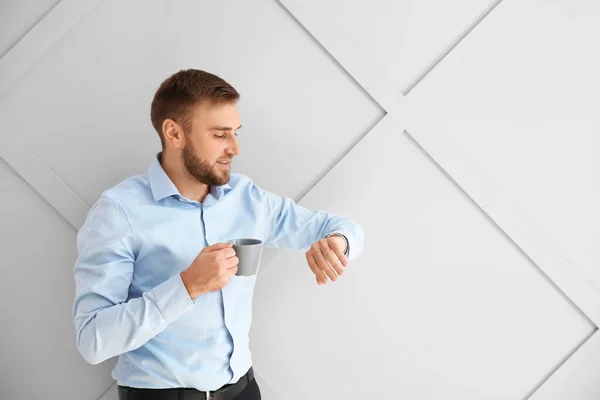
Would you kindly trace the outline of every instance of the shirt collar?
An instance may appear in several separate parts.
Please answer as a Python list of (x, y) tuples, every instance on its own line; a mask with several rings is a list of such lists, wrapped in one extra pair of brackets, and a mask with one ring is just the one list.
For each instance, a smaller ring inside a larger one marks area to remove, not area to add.
[[(148, 171), (148, 177), (151, 191), (155, 201), (159, 201), (167, 197), (174, 195), (182, 196), (181, 195), (177, 188), (165, 172), (160, 162), (163, 152), (158, 152), (151, 166)], [(224, 186), (212, 186), (209, 193), (219, 199), (232, 188), (227, 182)]]

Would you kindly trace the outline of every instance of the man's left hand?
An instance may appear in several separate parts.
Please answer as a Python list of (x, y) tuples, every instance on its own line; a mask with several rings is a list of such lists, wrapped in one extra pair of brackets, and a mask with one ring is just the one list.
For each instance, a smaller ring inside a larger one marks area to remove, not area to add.
[(343, 237), (335, 236), (319, 240), (314, 243), (306, 253), (306, 258), (311, 269), (316, 277), (318, 285), (322, 285), (327, 283), (328, 279), (335, 281), (344, 273), (343, 268), (348, 267), (348, 260), (344, 253), (346, 242)]

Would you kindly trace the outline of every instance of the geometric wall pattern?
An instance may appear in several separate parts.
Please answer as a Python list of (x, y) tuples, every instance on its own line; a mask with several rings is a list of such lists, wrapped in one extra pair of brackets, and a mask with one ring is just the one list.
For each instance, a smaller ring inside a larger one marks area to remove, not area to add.
[(74, 235), (100, 191), (144, 169), (158, 147), (147, 117), (149, 102), (158, 82), (176, 70), (190, 66), (218, 73), (240, 90), (243, 125), (237, 168), (261, 185), (310, 207), (349, 216), (365, 227), (365, 250), (339, 282), (316, 288), (301, 252), (267, 252), (256, 286), (251, 344), (261, 392), (266, 400), (325, 399), (363, 396), (420, 399), (530, 398), (535, 399), (592, 399), (600, 397), (595, 371), (600, 367), (600, 269), (600, 201), (599, 130), (600, 56), (593, 50), (600, 35), (600, 6), (590, 0), (419, 1), (325, 2), (295, 0), (238, 2), (66, 0), (40, 2), (5, 26), (7, 42), (0, 63), (0, 182), (4, 194), (1, 232), (6, 268), (2, 285), (4, 311), (2, 398), (59, 398), (72, 386), (91, 399), (116, 400), (111, 361), (90, 367), (76, 352), (71, 316)]

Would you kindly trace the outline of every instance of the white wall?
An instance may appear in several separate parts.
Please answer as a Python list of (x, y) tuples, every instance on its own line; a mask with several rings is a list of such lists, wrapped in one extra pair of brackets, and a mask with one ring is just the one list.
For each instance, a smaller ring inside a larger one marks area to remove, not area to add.
[(247, 174), (262, 186), (310, 207), (345, 215), (361, 223), (366, 233), (364, 252), (337, 283), (317, 288), (301, 252), (266, 253), (256, 287), (251, 343), (259, 384), (265, 400), (333, 399), (355, 397), (430, 399), (532, 398), (589, 399), (600, 398), (600, 386), (592, 373), (600, 356), (597, 325), (600, 320), (599, 226), (600, 166), (599, 67), (600, 8), (595, 1), (473, 0), (340, 1), (260, 0), (241, 2), (66, 0), (59, 2), (0, 2), (0, 38), (0, 188), (0, 235), (4, 274), (0, 289), (3, 319), (0, 398), (66, 398), (115, 400), (116, 392), (110, 373), (114, 360), (90, 367), (77, 354), (71, 316), (75, 235), (88, 208), (105, 188), (148, 167), (160, 144), (149, 122), (149, 104), (160, 81), (181, 68), (201, 68), (222, 76), (241, 92), (241, 152), (233, 171)]

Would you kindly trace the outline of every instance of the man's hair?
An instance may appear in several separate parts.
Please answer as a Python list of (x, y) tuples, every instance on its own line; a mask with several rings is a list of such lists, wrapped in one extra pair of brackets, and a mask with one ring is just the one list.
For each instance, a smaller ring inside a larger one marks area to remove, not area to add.
[(186, 133), (191, 131), (191, 109), (203, 101), (208, 101), (212, 104), (217, 105), (237, 102), (240, 97), (239, 93), (223, 79), (213, 74), (198, 69), (188, 69), (177, 72), (164, 81), (157, 90), (151, 104), (151, 121), (160, 138), (163, 151), (165, 147), (165, 141), (162, 130), (162, 125), (165, 119), (169, 118), (181, 124)]

